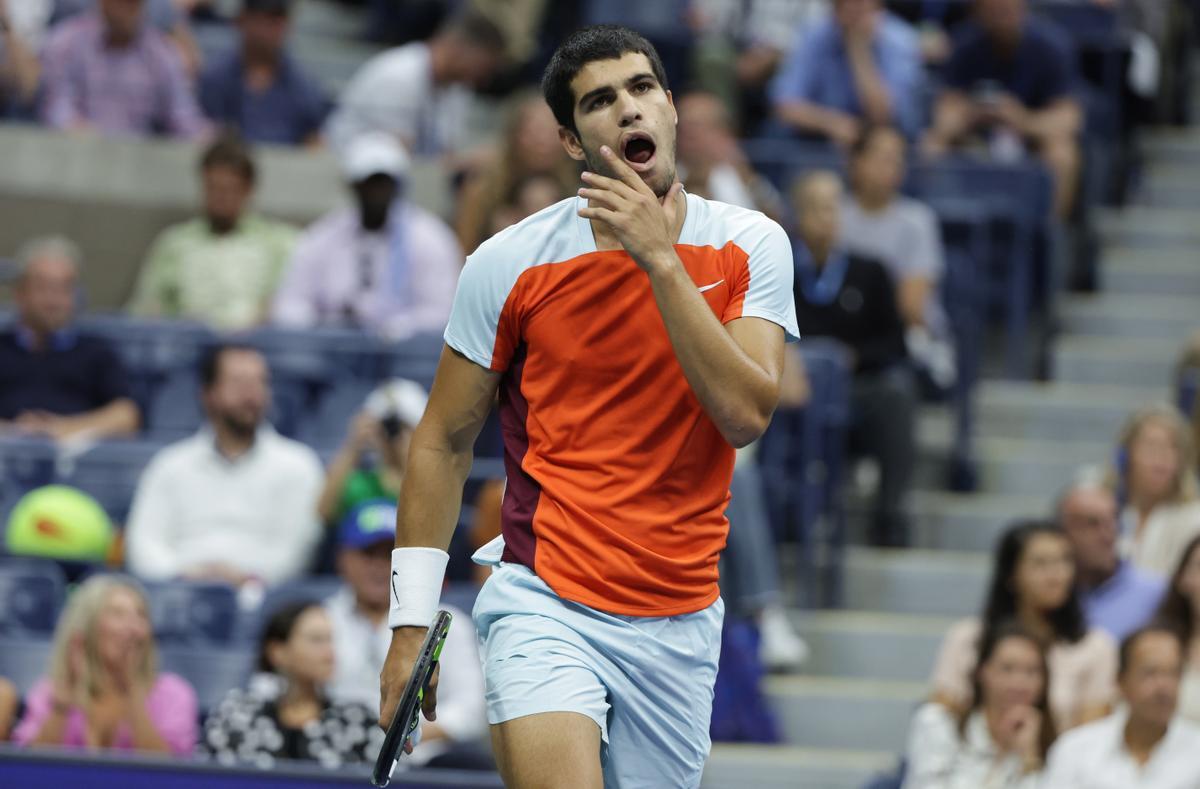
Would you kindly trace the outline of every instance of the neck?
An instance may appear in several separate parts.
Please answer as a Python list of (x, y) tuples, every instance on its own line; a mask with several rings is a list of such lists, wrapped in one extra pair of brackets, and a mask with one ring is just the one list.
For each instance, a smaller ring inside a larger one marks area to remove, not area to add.
[(1080, 582), (1083, 587), (1090, 590), (1098, 588), (1114, 577), (1120, 565), (1118, 563), (1106, 568), (1102, 567), (1080, 568), (1079, 573)]
[(1131, 491), (1129, 495), (1130, 506), (1134, 509), (1138, 516), (1139, 520), (1143, 520), (1147, 518), (1159, 503), (1157, 499), (1151, 496), (1143, 494), (1139, 494)]
[(279, 52), (257, 47), (244, 47), (242, 53), (243, 67), (248, 70), (254, 69), (275, 71), (278, 67), (282, 56)]
[(216, 446), (221, 455), (231, 460), (236, 459), (250, 450), (254, 443), (256, 435), (252, 432), (248, 434), (232, 430), (218, 424), (214, 426)]
[[(608, 224), (595, 220), (590, 220), (590, 224), (598, 251), (621, 250), (624, 246)], [(677, 244), (686, 217), (687, 209), (686, 197), (682, 193), (678, 193), (675, 198), (679, 209), (676, 216), (675, 225), (671, 232), (672, 237)]]
[(111, 28), (107, 28), (104, 34), (104, 41), (107, 46), (120, 49), (131, 45), (137, 34), (126, 34), (122, 32), (118, 32)]
[(1154, 749), (1167, 733), (1168, 727), (1160, 724), (1144, 721), (1131, 714), (1124, 731), (1124, 740), (1128, 750), (1139, 763), (1145, 763)]
[(27, 322), (22, 322), (22, 325), (29, 334), (31, 339), (31, 348), (35, 351), (43, 351), (49, 344), (50, 338), (53, 334), (53, 332), (40, 327), (33, 326)]
[(317, 702), (320, 698), (316, 685), (310, 681), (295, 680), (288, 678), (287, 687), (280, 701), (284, 705), (293, 705)]
[(870, 213), (874, 213), (881, 212), (889, 206), (892, 201), (892, 195), (889, 193), (872, 193), (868, 191), (861, 191), (856, 195), (856, 199), (860, 207), (864, 210)]
[(1046, 615), (1040, 610), (1026, 606), (1021, 606), (1018, 611), (1018, 619), (1022, 625), (1038, 637), (1044, 639), (1046, 644), (1053, 643), (1055, 632)]

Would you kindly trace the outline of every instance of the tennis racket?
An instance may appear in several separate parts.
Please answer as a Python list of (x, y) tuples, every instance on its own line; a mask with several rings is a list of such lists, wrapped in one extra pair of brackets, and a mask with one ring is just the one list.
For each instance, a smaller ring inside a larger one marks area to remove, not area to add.
[(387, 730), (383, 744), (376, 760), (372, 776), (372, 784), (377, 787), (387, 787), (405, 745), (417, 727), (424, 697), (439, 660), (452, 619), (451, 614), (443, 610), (438, 612), (419, 651), (418, 656)]

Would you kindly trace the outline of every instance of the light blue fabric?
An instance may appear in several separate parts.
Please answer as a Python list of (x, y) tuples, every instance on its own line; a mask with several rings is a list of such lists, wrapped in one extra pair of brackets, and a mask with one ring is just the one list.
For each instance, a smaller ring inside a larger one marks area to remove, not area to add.
[[(802, 101), (841, 111), (862, 118), (863, 112), (840, 29), (833, 17), (816, 23), (802, 30), (796, 43), (770, 86), (770, 97), (773, 104)], [(912, 27), (898, 17), (885, 13), (879, 17), (873, 45), (876, 66), (886, 86), (890, 98), (894, 123), (910, 138), (919, 132), (921, 107), (919, 99), (922, 74), (918, 34)]]
[(478, 595), (473, 614), (482, 649), (489, 723), (495, 724), (533, 714), (565, 711), (581, 713), (595, 721), (603, 735), (600, 756), (606, 789), (698, 788), (710, 746), (709, 727), (724, 607), (720, 599), (699, 612), (673, 617), (638, 617), (607, 614), (560, 598), (530, 570), (522, 565), (500, 563)]
[(1166, 579), (1143, 572), (1127, 561), (1122, 561), (1113, 576), (1099, 587), (1083, 590), (1082, 598), (1088, 625), (1107, 631), (1119, 642), (1138, 629), (1149, 623), (1156, 613), (1165, 593), (1167, 584)]

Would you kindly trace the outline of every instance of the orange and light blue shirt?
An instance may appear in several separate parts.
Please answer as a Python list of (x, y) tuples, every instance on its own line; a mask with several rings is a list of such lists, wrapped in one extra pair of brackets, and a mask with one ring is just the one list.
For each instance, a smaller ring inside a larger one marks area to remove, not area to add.
[[(640, 616), (672, 616), (702, 610), (719, 596), (717, 560), (727, 538), (726, 508), (735, 452), (702, 408), (679, 365), (645, 273), (624, 250), (598, 251), (589, 221), (577, 215), (582, 199), (572, 196), (489, 238), (465, 263), (444, 338), (449, 346), (478, 365), (501, 374), (500, 409), (507, 478), (502, 514), (503, 561), (527, 565), (561, 597), (610, 613)], [(791, 245), (783, 229), (760, 213), (687, 195), (687, 213), (675, 251), (711, 309), (724, 325), (741, 318), (759, 318), (781, 325), (789, 339), (797, 339)]]

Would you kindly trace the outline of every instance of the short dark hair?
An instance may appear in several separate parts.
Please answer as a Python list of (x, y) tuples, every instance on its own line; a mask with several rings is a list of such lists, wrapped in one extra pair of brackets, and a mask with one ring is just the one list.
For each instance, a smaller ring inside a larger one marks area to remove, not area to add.
[(1167, 624), (1155, 622), (1138, 629), (1126, 637), (1121, 643), (1119, 653), (1118, 677), (1124, 677), (1127, 671), (1131, 667), (1134, 651), (1141, 640), (1145, 637), (1156, 634), (1166, 635), (1176, 641), (1183, 648), (1184, 642), (1179, 632)]
[[(1014, 581), (1017, 567), (1028, 545), (1035, 536), (1050, 535), (1066, 540), (1066, 536), (1055, 522), (1042, 520), (1019, 521), (1007, 529), (998, 541), (994, 556), (991, 583), (984, 609), (984, 632), (1018, 616), (1019, 603)], [(1057, 609), (1048, 613), (1047, 618), (1054, 631), (1054, 639), (1076, 644), (1086, 635), (1087, 626), (1077, 589), (1072, 589), (1066, 601)]]
[(257, 167), (248, 147), (237, 134), (227, 133), (220, 136), (206, 148), (200, 160), (200, 170), (204, 172), (217, 167), (224, 167), (234, 170), (249, 184), (254, 184), (257, 176)]
[(882, 123), (872, 123), (863, 128), (852, 144), (850, 150), (850, 159), (856, 159), (864, 154), (868, 149), (876, 136), (885, 133), (891, 133), (899, 136), (901, 140), (906, 142), (903, 133), (896, 127), (890, 124)]
[(262, 354), (260, 349), (248, 343), (223, 342), (210, 345), (204, 348), (201, 352), (198, 367), (199, 376), (202, 389), (207, 391), (217, 382), (219, 375), (221, 358), (228, 352), (250, 352)]
[(645, 55), (650, 62), (653, 74), (665, 92), (668, 88), (666, 73), (660, 57), (653, 45), (644, 37), (632, 29), (616, 25), (595, 25), (580, 29), (570, 35), (555, 51), (543, 75), (542, 92), (559, 125), (577, 133), (574, 117), (575, 98), (571, 88), (571, 82), (587, 64), (597, 60), (618, 59), (626, 53), (639, 53)]
[(507, 38), (502, 28), (488, 16), (476, 10), (469, 10), (452, 17), (439, 30), (440, 34), (454, 34), (472, 45), (502, 56), (507, 51)]
[(315, 608), (322, 608), (322, 604), (316, 600), (301, 600), (284, 604), (274, 612), (266, 622), (260, 637), (257, 665), (258, 672), (275, 673), (277, 670), (269, 658), (269, 647), (275, 644), (286, 643), (290, 638), (298, 621), (304, 613)]

